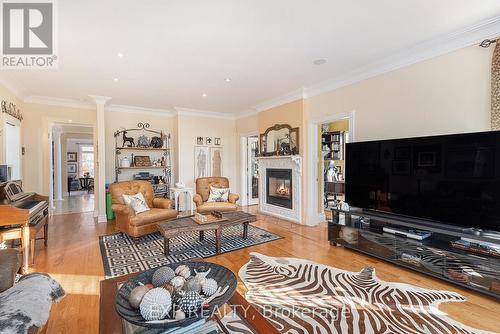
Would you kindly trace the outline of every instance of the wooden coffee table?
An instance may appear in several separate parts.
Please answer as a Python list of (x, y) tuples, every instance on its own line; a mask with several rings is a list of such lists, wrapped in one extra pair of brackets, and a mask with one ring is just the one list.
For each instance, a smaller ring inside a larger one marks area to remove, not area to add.
[(222, 230), (227, 227), (238, 225), (243, 225), (243, 231), (242, 238), (245, 239), (248, 237), (248, 224), (256, 221), (256, 216), (242, 211), (231, 212), (223, 213), (223, 217), (228, 220), (213, 223), (199, 224), (189, 217), (185, 217), (172, 220), (165, 221), (157, 224), (159, 232), (161, 233), (164, 239), (164, 252), (165, 256), (169, 256), (169, 243), (170, 239), (175, 237), (182, 233), (191, 232), (199, 232), (200, 241), (204, 241), (204, 232), (212, 230), (215, 231), (216, 241), (216, 253), (221, 254), (221, 248)]

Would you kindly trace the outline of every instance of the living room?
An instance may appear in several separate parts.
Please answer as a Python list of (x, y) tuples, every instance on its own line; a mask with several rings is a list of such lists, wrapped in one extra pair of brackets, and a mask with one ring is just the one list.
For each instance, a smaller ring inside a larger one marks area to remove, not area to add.
[[(424, 6), (418, 2), (284, 2), (166, 2), (146, 5), (130, 2), (46, 2), (32, 8), (26, 3), (2, 1), (2, 10), (12, 23), (5, 25), (0, 83), (1, 114), (0, 149), (0, 233), (2, 278), (0, 316), (0, 333), (44, 332), (49, 333), (210, 333), (233, 332), (282, 333), (383, 332), (412, 333), (499, 332), (500, 260), (497, 181), (500, 120), (500, 4), (494, 1), (431, 1)], [(27, 30), (37, 47), (23, 54), (23, 39), (5, 32), (15, 28), (20, 12), (29, 9), (47, 20), (50, 36), (32, 25)], [(234, 311), (204, 316), (222, 305), (236, 306)], [(43, 312), (33, 312), (35, 298), (43, 298)], [(15, 293), (23, 294), (23, 307), (8, 307), (16, 303)], [(292, 316), (283, 315), (292, 309), (300, 310)]]

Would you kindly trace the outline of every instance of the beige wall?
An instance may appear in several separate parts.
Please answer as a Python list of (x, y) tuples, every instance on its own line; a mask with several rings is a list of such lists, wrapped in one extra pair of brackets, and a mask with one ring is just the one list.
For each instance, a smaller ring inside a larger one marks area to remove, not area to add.
[(340, 113), (355, 111), (355, 140), (364, 140), (475, 131), (489, 130), (490, 110), (490, 69), (492, 48), (484, 49), (476, 46), (472, 46), (449, 54), (419, 63), (305, 100), (305, 118), (308, 119)]
[[(174, 117), (168, 114), (163, 115), (160, 113), (151, 113), (106, 111), (105, 116), (105, 130), (106, 152), (106, 183), (111, 183), (115, 182), (115, 141), (114, 132), (119, 130), (136, 128), (139, 122), (151, 124), (149, 129), (156, 131), (161, 131), (172, 134), (174, 130)], [(124, 171), (119, 176), (119, 181), (131, 179), (138, 171)], [(135, 138), (136, 143), (139, 136), (144, 133), (141, 131), (131, 131), (126, 135)], [(127, 156), (130, 158), (131, 153), (138, 154), (140, 152), (123, 151), (119, 158)], [(147, 154), (153, 157), (161, 158), (161, 152), (155, 154)], [(122, 136), (119, 136), (117, 145), (122, 146)], [(159, 173), (160, 170), (150, 170), (151, 173)], [(152, 137), (152, 133), (145, 133), (148, 137)], [(175, 152), (175, 146), (171, 146), (173, 147)]]
[(194, 185), (195, 166), (194, 163), (194, 148), (196, 144), (196, 137), (200, 136), (207, 137), (220, 137), (223, 150), (223, 162), (222, 171), (223, 175), (229, 178), (231, 190), (238, 189), (237, 182), (237, 164), (239, 160), (236, 152), (238, 147), (236, 135), (236, 125), (234, 120), (198, 116), (184, 115), (177, 115), (178, 147), (178, 176), (176, 181), (182, 181), (189, 187)]

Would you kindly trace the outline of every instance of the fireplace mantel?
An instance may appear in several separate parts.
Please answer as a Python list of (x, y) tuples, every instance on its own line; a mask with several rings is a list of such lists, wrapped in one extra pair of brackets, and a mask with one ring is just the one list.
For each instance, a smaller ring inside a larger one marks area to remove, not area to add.
[[(299, 223), (301, 222), (301, 197), (302, 158), (298, 155), (291, 156), (274, 156), (258, 157), (257, 159), (259, 167), (259, 210), (263, 213), (271, 215), (291, 221)], [(266, 182), (267, 178), (267, 169), (290, 169), (292, 172), (292, 209), (281, 207), (266, 202), (267, 186)]]
[(260, 161), (280, 159), (286, 160), (290, 160), (295, 163), (298, 167), (298, 171), (302, 176), (302, 157), (299, 155), (291, 155), (287, 156), (272, 156), (258, 157), (256, 158), (259, 162), (260, 165)]

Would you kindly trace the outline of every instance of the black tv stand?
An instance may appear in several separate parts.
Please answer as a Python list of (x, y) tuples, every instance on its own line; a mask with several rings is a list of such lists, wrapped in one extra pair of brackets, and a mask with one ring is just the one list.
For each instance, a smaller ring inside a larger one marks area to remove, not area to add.
[[(472, 252), (453, 247), (451, 243), (463, 237), (473, 239), (479, 242), (500, 243), (496, 234), (489, 231), (481, 231), (477, 234), (477, 230), (467, 229), (446, 228), (446, 226), (428, 225), (423, 225), (415, 221), (407, 221), (368, 212), (356, 211), (347, 212), (340, 210), (332, 209), (332, 220), (328, 224), (328, 239), (332, 245), (340, 245), (419, 272), (477, 291), (500, 300), (500, 257)], [(383, 232), (383, 226), (403, 226), (432, 232), (432, 236), (424, 240), (415, 240)]]

